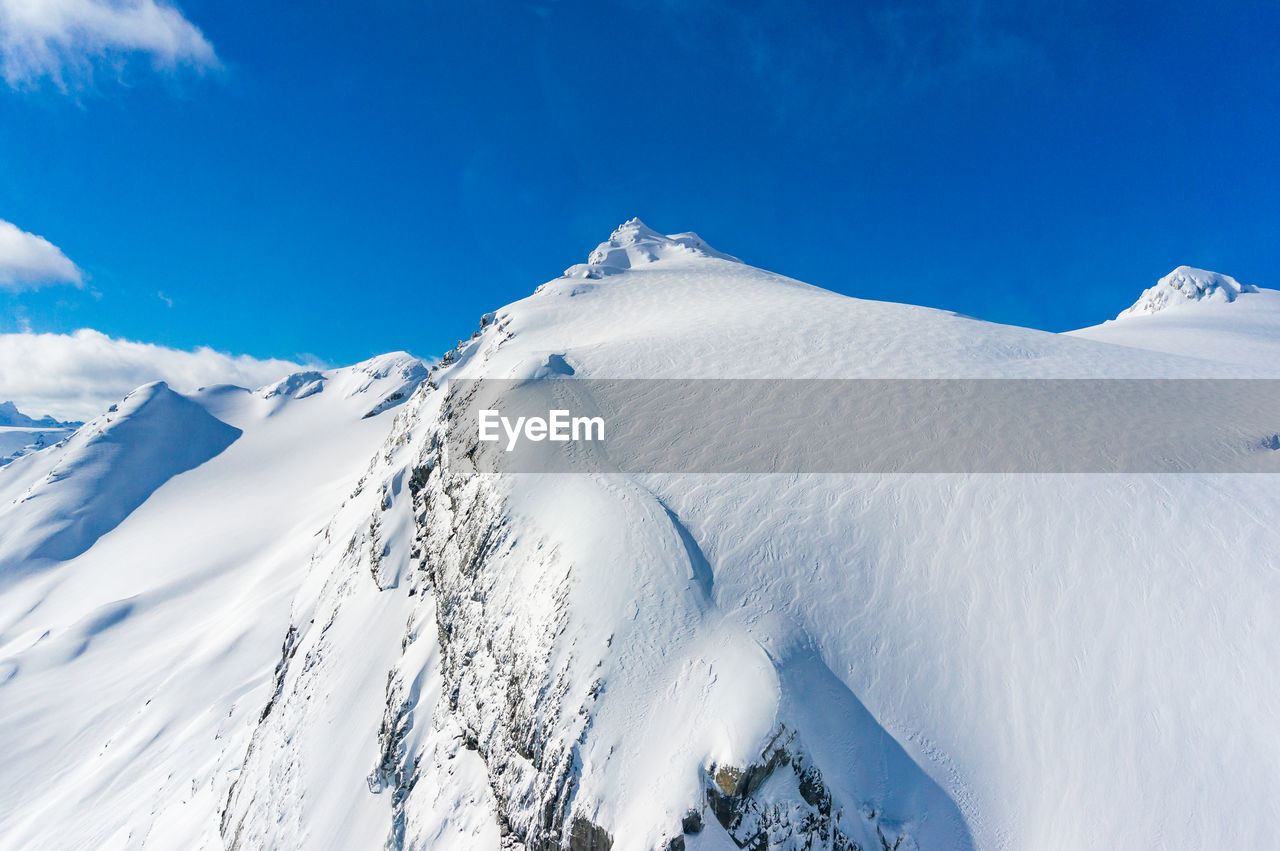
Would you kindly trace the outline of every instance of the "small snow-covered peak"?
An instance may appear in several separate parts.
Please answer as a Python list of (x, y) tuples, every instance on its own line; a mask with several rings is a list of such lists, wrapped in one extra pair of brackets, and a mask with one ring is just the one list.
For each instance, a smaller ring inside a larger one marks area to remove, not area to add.
[(48, 451), (52, 454), (25, 458), (18, 480), (25, 489), (15, 505), (21, 506), (17, 528), (31, 531), (0, 543), (0, 575), (14, 576), (13, 568), (75, 558), (147, 500), (152, 493), (172, 477), (195, 468), (218, 455), (242, 435), (241, 430), (215, 417), (197, 402), (172, 390), (164, 381), (155, 381), (133, 390), (118, 403)]
[(9, 427), (58, 428), (72, 427), (82, 424), (78, 422), (62, 422), (47, 414), (38, 419), (29, 416), (21, 412), (13, 401), (2, 401), (0, 405), (0, 426)]
[(665, 260), (704, 258), (741, 262), (736, 258), (713, 249), (695, 233), (691, 232), (664, 235), (654, 230), (637, 218), (632, 218), (615, 229), (608, 240), (598, 245), (590, 254), (585, 264), (577, 264), (566, 270), (565, 277), (579, 277), (598, 278)]
[(332, 371), (329, 375), (344, 398), (361, 400), (360, 405), (367, 405), (373, 401), (362, 416), (368, 418), (400, 405), (429, 377), (429, 366), (422, 360), (402, 351), (398, 351), (376, 356), (349, 367)]
[(636, 216), (620, 225), (615, 229), (608, 240), (600, 245), (593, 254), (612, 248), (636, 245), (644, 243), (659, 243), (664, 240), (664, 236), (648, 226)]
[(139, 404), (143, 404), (159, 396), (163, 396), (165, 392), (171, 390), (167, 382), (160, 380), (156, 380), (142, 385), (129, 392), (124, 398), (125, 401), (134, 400)]
[(94, 422), (104, 420), (108, 423), (128, 417), (132, 417), (144, 411), (150, 416), (155, 411), (171, 405), (193, 404), (188, 400), (172, 390), (164, 380), (158, 380), (140, 386), (126, 394), (120, 402), (111, 406), (106, 414)]
[(1241, 284), (1232, 277), (1215, 272), (1182, 265), (1158, 281), (1156, 285), (1144, 291), (1135, 304), (1121, 313), (1117, 318), (1155, 313), (1162, 310), (1202, 302), (1230, 303), (1243, 293), (1258, 293), (1258, 288), (1251, 285)]
[(394, 375), (398, 375), (405, 378), (420, 377), (425, 377), (426, 371), (426, 365), (424, 361), (404, 351), (396, 351), (378, 355), (356, 364), (349, 369), (354, 372), (359, 372), (374, 378), (379, 379)]
[(12, 401), (0, 402), (0, 425), (12, 426), (21, 425), (29, 425), (32, 419), (21, 413)]
[(356, 399), (367, 417), (396, 406), (407, 398), (422, 383), (429, 378), (428, 365), (420, 359), (403, 351), (397, 351), (376, 356), (350, 366), (326, 370), (310, 370), (294, 373), (274, 383), (254, 391), (255, 395), (278, 405), (324, 393), (327, 398)]
[(325, 381), (324, 373), (314, 370), (291, 374), (269, 385), (260, 388), (256, 393), (265, 399), (284, 397), (301, 399), (315, 394), (323, 390)]
[(140, 386), (129, 392), (117, 403), (110, 406), (106, 412), (90, 422), (78, 434), (91, 444), (102, 439), (116, 440), (124, 433), (144, 433), (149, 441), (164, 432), (171, 430), (180, 435), (186, 430), (199, 428), (194, 424), (212, 421), (220, 434), (224, 429), (239, 432), (217, 419), (195, 400), (175, 391), (164, 380), (158, 380)]

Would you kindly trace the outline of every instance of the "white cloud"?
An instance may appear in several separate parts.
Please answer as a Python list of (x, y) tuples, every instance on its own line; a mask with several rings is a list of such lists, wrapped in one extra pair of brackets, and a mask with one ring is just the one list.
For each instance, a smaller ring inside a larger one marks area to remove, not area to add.
[(307, 367), (290, 361), (230, 355), (205, 347), (187, 351), (113, 338), (94, 330), (82, 329), (71, 334), (33, 333), (0, 334), (0, 401), (13, 400), (21, 411), (37, 417), (48, 413), (60, 419), (87, 420), (97, 415), (137, 386), (156, 380), (165, 380), (178, 392), (190, 392), (201, 386), (226, 383), (255, 388)]
[(200, 69), (219, 67), (214, 49), (202, 33), (173, 6), (151, 0), (0, 0), (0, 74), (11, 87), (31, 86), (46, 77), (65, 90), (69, 84), (90, 77), (95, 66), (106, 63), (118, 66), (132, 54), (147, 54), (155, 67), (169, 69), (185, 64)]
[(80, 286), (83, 281), (81, 271), (59, 248), (42, 237), (24, 231), (8, 221), (0, 219), (0, 290), (30, 289), (53, 283), (70, 283)]

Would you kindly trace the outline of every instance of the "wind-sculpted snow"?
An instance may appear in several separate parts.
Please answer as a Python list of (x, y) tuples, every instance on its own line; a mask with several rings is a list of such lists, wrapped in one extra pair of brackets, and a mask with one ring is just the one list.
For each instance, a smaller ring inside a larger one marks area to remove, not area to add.
[[(941, 311), (844, 297), (759, 270), (628, 222), (588, 263), (482, 320), (481, 330), (430, 370), (398, 359), (324, 374), (320, 391), (270, 397), (212, 387), (199, 402), (245, 435), (211, 462), (176, 478), (86, 554), (48, 573), (61, 584), (0, 598), (0, 752), (18, 754), (0, 773), (0, 833), (30, 842), (52, 823), (62, 844), (172, 847), (466, 849), (863, 849), (1266, 847), (1280, 826), (1275, 665), (1280, 493), (1273, 475), (842, 475), (649, 473), (480, 474), (472, 447), (448, 437), (456, 379), (797, 378), (1277, 378), (1276, 362), (1241, 365), (1228, 356), (1192, 358), (981, 322)], [(61, 696), (95, 664), (123, 683)], [(145, 547), (176, 574), (125, 568)], [(178, 646), (135, 655), (156, 634), (181, 636)], [(27, 779), (49, 764), (67, 766), (33, 792)], [(224, 498), (249, 484), (244, 507)]]
[(50, 561), (65, 561), (82, 553), (147, 499), (152, 492), (174, 476), (202, 464), (228, 447), (242, 432), (207, 413), (205, 409), (158, 382), (135, 390), (113, 410), (80, 428), (62, 447), (13, 463), (0, 483), (0, 520), (7, 532), (0, 541), (0, 583), (8, 584), (19, 573)]

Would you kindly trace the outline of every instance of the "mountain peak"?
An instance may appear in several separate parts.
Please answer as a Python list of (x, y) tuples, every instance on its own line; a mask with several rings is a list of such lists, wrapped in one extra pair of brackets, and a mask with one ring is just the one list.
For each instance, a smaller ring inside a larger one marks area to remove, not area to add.
[(687, 232), (665, 235), (655, 231), (638, 218), (633, 217), (617, 227), (606, 241), (599, 244), (590, 254), (585, 264), (577, 264), (566, 270), (565, 277), (599, 278), (662, 261), (712, 258), (734, 262), (741, 262), (736, 258), (715, 250), (695, 233)]
[(78, 426), (80, 422), (62, 422), (47, 414), (38, 419), (29, 416), (21, 412), (13, 401), (2, 401), (0, 405), (0, 426), (13, 427), (64, 428)]
[(1258, 287), (1240, 283), (1232, 277), (1215, 272), (1182, 265), (1160, 279), (1156, 285), (1144, 291), (1138, 300), (1130, 307), (1121, 313), (1117, 318), (1155, 313), (1165, 309), (1201, 302), (1231, 303), (1243, 293), (1258, 293)]

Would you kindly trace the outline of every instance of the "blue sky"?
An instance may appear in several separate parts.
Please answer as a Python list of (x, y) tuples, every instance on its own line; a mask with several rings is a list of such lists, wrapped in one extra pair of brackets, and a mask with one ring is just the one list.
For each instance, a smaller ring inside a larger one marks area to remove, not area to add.
[[(328, 3), (187, 1), (180, 11), (211, 51), (134, 43), (64, 44), (40, 65), (8, 69), (0, 88), (0, 218), (52, 242), (83, 271), (84, 285), (0, 290), (0, 332), (68, 332), (83, 327), (131, 340), (340, 364), (396, 348), (434, 355), (469, 333), (482, 313), (522, 296), (584, 255), (633, 214), (664, 232), (696, 230), (714, 246), (760, 266), (851, 295), (908, 301), (1050, 330), (1080, 327), (1114, 316), (1158, 277), (1181, 263), (1214, 269), (1261, 286), (1280, 287), (1280, 8), (1273, 3), (1125, 4), (958, 2), (839, 4), (620, 2)], [(118, 10), (155, 0), (111, 0)]]

